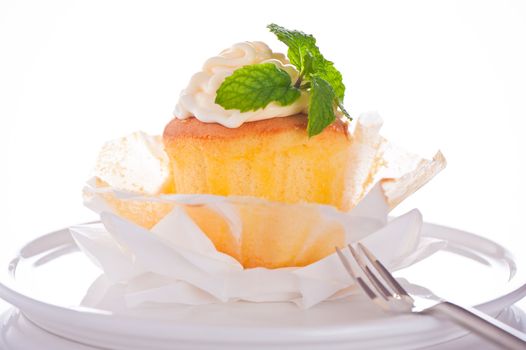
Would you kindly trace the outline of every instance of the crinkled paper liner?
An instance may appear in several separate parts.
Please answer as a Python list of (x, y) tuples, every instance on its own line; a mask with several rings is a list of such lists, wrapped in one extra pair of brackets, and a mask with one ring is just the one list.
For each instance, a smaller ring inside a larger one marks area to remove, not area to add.
[[(349, 212), (342, 212), (330, 206), (304, 203), (292, 204), (278, 203), (251, 197), (163, 194), (147, 196), (98, 186), (96, 179), (91, 180), (85, 190), (87, 206), (101, 215), (101, 223), (75, 226), (70, 228), (73, 237), (82, 251), (102, 270), (110, 282), (126, 285), (125, 300), (129, 308), (151, 303), (178, 303), (194, 305), (241, 300), (255, 302), (292, 302), (303, 308), (308, 308), (320, 302), (348, 296), (353, 290), (353, 284), (335, 253), (302, 267), (268, 268), (245, 268), (235, 257), (235, 251), (228, 254), (220, 252), (209, 237), (210, 231), (206, 235), (188, 212), (188, 208), (208, 208), (225, 221), (233, 238), (233, 251), (246, 233), (241, 229), (247, 219), (240, 214), (247, 211), (257, 213), (263, 210), (279, 213), (287, 228), (296, 223), (305, 223), (305, 248), (299, 253), (314, 254), (307, 249), (313, 249), (327, 237), (329, 228), (342, 235), (345, 243), (363, 242), (390, 270), (396, 270), (410, 265), (439, 250), (446, 243), (421, 236), (422, 216), (416, 209), (389, 221), (388, 211), (428, 181), (445, 166), (445, 160), (439, 151), (432, 161), (396, 150), (378, 134), (382, 121), (374, 114), (359, 119), (353, 134), (353, 150), (355, 158), (361, 165), (353, 176), (360, 188), (354, 188), (356, 206)], [(146, 207), (140, 203), (146, 203), (154, 212), (161, 206), (165, 211), (150, 225), (140, 225), (122, 217), (119, 206), (123, 203), (132, 203), (142, 210)]]
[[(191, 203), (212, 204), (216, 206), (226, 205), (231, 199), (227, 197), (219, 198), (215, 196), (183, 196), (173, 195), (162, 198), (175, 204), (174, 209), (149, 231), (109, 211), (101, 212), (102, 224), (91, 224), (71, 227), (72, 234), (79, 247), (102, 269), (109, 280), (114, 283), (127, 283), (129, 288), (125, 296), (127, 304), (131, 307), (146, 303), (166, 303), (201, 304), (242, 300), (257, 302), (291, 301), (304, 308), (310, 307), (324, 300), (328, 300), (348, 295), (352, 283), (337, 256), (333, 254), (305, 267), (272, 269), (260, 268), (245, 269), (236, 259), (215, 249), (214, 245), (185, 212), (184, 205)], [(443, 242), (420, 236), (422, 218), (418, 209), (387, 222), (387, 206), (381, 205), (383, 196), (378, 185), (367, 196), (353, 212), (341, 213), (328, 206), (315, 206), (323, 218), (318, 224), (322, 226), (334, 221), (341, 222), (346, 228), (346, 242), (362, 242), (392, 271), (412, 264), (430, 255), (442, 246)], [(248, 198), (238, 199), (246, 201), (245, 205), (259, 204), (260, 200)]]

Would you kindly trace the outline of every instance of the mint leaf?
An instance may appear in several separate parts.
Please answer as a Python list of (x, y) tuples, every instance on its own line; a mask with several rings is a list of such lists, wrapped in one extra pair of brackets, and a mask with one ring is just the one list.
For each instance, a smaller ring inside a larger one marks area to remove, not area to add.
[(323, 58), (314, 61), (313, 68), (317, 75), (321, 77), (325, 80), (330, 84), (339, 100), (343, 102), (345, 91), (345, 87), (341, 73), (336, 69), (331, 61), (328, 61)]
[(317, 75), (313, 75), (311, 78), (311, 85), (309, 101), (308, 118), (308, 122), (307, 129), (309, 137), (315, 136), (320, 133), (335, 120), (334, 103), (336, 96), (334, 91), (330, 84), (323, 78)]
[(303, 57), (302, 64), (303, 67), (301, 72), (299, 73), (303, 76), (305, 76), (309, 77), (314, 71), (313, 65), (314, 63), (314, 59), (311, 53), (307, 52)]
[(306, 34), (300, 31), (290, 30), (275, 24), (271, 24), (266, 27), (279, 38), (278, 39), (284, 43), (288, 48), (287, 56), (292, 64), (301, 72), (304, 68), (303, 61), (303, 56), (313, 48), (316, 48), (316, 39), (311, 35)]
[[(324, 58), (316, 44), (316, 39), (311, 35), (295, 30), (290, 30), (275, 24), (271, 24), (266, 27), (279, 38), (278, 39), (288, 46), (288, 57), (291, 63), (308, 79), (309, 75), (316, 74), (328, 82), (334, 90), (339, 100), (343, 101), (345, 90), (341, 73), (335, 68), (333, 62)], [(306, 61), (310, 63), (309, 68), (306, 64)], [(306, 56), (312, 56), (309, 58)]]
[(220, 105), (226, 109), (237, 109), (243, 112), (260, 109), (265, 107), (271, 102), (276, 102), (283, 106), (290, 105), (299, 98), (301, 94), (300, 90), (292, 85), (291, 79), (288, 73), (271, 63), (262, 63), (264, 64), (249, 65), (236, 70), (231, 76), (227, 77), (217, 91), (215, 103)]

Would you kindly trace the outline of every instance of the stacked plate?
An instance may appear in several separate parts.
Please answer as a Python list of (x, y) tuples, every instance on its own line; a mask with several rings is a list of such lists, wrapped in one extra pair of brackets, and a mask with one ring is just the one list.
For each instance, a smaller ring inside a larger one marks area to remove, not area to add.
[[(73, 344), (79, 349), (101, 348), (110, 349), (265, 349), (350, 349), (418, 349), (449, 344), (447, 348), (455, 348), (454, 342), (466, 336), (466, 331), (442, 320), (423, 315), (404, 315), (386, 314), (359, 295), (336, 301), (325, 302), (305, 311), (290, 303), (252, 303), (242, 302), (196, 306), (180, 305), (152, 305), (129, 309), (124, 304), (124, 286), (110, 284), (96, 267), (78, 250), (67, 229), (41, 236), (29, 243), (9, 261), (2, 262), (3, 269), (0, 274), (0, 297), (19, 308), (4, 315), (4, 326), (1, 334), (0, 345), (8, 349), (31, 349), (22, 345), (21, 339), (39, 339), (41, 347), (48, 333), (60, 337), (53, 349), (61, 349), (59, 342)], [(526, 294), (526, 264), (522, 258), (492, 241), (462, 231), (425, 223), (423, 235), (445, 240), (449, 243), (443, 250), (419, 263), (398, 272), (398, 276), (430, 289), (439, 295), (456, 302), (477, 307), (487, 313), (507, 321), (520, 322), (521, 315), (509, 307)]]

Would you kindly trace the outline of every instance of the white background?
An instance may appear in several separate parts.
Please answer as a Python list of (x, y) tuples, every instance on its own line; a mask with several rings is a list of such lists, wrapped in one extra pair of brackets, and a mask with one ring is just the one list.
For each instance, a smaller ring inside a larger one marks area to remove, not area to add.
[(81, 189), (90, 172), (99, 149), (104, 141), (139, 130), (160, 134), (169, 120), (179, 92), (207, 58), (236, 42), (247, 40), (264, 40), (276, 51), (286, 50), (264, 27), (271, 22), (315, 34), (322, 52), (342, 71), (347, 88), (345, 105), (355, 117), (366, 110), (378, 110), (385, 120), (383, 135), (407, 149), (429, 156), (440, 148), (449, 160), (448, 168), (398, 209), (397, 214), (417, 206), (428, 221), (465, 229), (509, 245), (520, 246), (526, 254), (526, 226), (524, 219), (526, 188), (526, 1), (300, 1), (194, 1), (83, 1), (5, 1), (0, 4), (0, 257), (29, 239), (52, 230), (97, 218), (82, 205)]

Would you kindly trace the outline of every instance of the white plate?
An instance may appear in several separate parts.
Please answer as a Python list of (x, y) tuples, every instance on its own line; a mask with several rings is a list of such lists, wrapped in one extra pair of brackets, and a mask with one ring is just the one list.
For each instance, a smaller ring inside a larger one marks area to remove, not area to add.
[[(29, 243), (0, 271), (0, 296), (20, 309), (33, 323), (54, 334), (86, 344), (112, 349), (220, 349), (247, 348), (348, 349), (350, 345), (360, 349), (416, 349), (449, 341), (465, 335), (466, 331), (440, 320), (421, 315), (393, 315), (384, 313), (359, 295), (343, 300), (323, 303), (308, 310), (302, 310), (289, 303), (237, 303), (200, 306), (152, 306), (129, 310), (124, 307), (121, 287), (108, 285), (98, 269), (77, 249), (66, 228), (41, 237)], [(399, 271), (397, 275), (424, 286), (449, 299), (471, 305), (477, 305), (485, 312), (494, 315), (515, 302), (526, 294), (526, 265), (521, 258), (493, 242), (466, 232), (425, 223), (423, 235), (448, 240), (446, 249), (407, 269)]]

